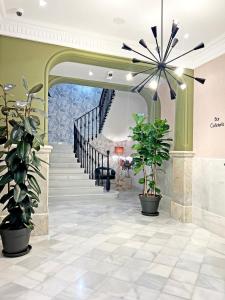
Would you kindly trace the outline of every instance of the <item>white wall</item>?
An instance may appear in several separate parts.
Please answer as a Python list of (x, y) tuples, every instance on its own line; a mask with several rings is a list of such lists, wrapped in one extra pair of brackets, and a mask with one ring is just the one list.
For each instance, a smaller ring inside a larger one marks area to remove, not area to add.
[(113, 100), (112, 105), (103, 128), (103, 135), (107, 138), (115, 142), (127, 140), (130, 133), (129, 127), (134, 126), (135, 122), (132, 118), (132, 113), (144, 113), (147, 117), (147, 105), (143, 97), (138, 94), (136, 94), (129, 92), (116, 91), (115, 96)]
[[(220, 235), (225, 236), (224, 226), (225, 228), (225, 124), (225, 90), (224, 86), (225, 78), (225, 55), (224, 55), (200, 67), (195, 70), (195, 76), (206, 78), (206, 82), (204, 86), (195, 83), (194, 112), (194, 147), (195, 157), (193, 161), (193, 222), (198, 224)], [(216, 124), (221, 126), (213, 126)]]

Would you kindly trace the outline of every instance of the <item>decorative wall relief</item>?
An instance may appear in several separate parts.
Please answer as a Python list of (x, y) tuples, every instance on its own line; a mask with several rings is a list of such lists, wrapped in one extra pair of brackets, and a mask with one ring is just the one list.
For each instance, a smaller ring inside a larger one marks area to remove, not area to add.
[(98, 105), (101, 96), (102, 90), (101, 88), (90, 87), (72, 84), (58, 84), (49, 89), (50, 95), (48, 105), (48, 133), (49, 143), (58, 143), (60, 142), (69, 144), (73, 144), (73, 120), (78, 117), (82, 115), (93, 108)]

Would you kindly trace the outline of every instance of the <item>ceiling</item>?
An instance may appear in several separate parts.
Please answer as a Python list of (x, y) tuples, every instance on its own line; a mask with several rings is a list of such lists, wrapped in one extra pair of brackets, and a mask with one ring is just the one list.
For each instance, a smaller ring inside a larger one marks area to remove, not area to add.
[[(48, 4), (44, 7), (40, 7), (39, 0), (0, 0), (0, 8), (1, 14), (4, 18), (13, 22), (18, 22), (35, 26), (45, 26), (45, 28), (50, 28), (56, 31), (63, 30), (67, 32), (79, 32), (79, 36), (92, 36), (93, 43), (98, 40), (102, 43), (98, 48), (102, 47), (103, 41), (117, 41), (116, 47), (120, 47), (119, 45), (123, 42), (137, 44), (139, 39), (143, 38), (150, 43), (154, 42), (150, 31), (150, 27), (156, 25), (160, 26), (160, 0), (102, 0), (46, 0)], [(224, 42), (225, 34), (225, 20), (224, 16), (225, 8), (225, 0), (165, 0), (165, 22), (165, 44), (171, 29), (171, 23), (173, 19), (179, 20), (180, 30), (178, 36), (180, 41), (177, 47), (177, 53), (188, 50), (200, 42), (205, 42), (206, 46), (210, 47), (220, 40)], [(22, 18), (17, 17), (15, 13), (16, 9), (20, 7), (24, 9), (24, 14)], [(194, 60), (195, 54), (189, 55), (189, 63)], [(190, 36), (184, 39), (185, 34)]]
[[(102, 82), (106, 82), (115, 84), (130, 85), (134, 86), (136, 85), (146, 78), (146, 74), (141, 74), (132, 79), (132, 81), (127, 80), (127, 76), (130, 72), (116, 69), (111, 69), (97, 66), (77, 63), (68, 62), (64, 62), (57, 65), (51, 70), (50, 75), (72, 78)], [(112, 72), (113, 75), (111, 79), (108, 79), (108, 72)]]

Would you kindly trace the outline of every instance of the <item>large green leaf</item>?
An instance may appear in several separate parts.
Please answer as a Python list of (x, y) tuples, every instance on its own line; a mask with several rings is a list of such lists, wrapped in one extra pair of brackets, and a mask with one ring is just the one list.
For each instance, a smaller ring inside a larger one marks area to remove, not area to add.
[(6, 200), (7, 202), (12, 196), (13, 198), (14, 193), (14, 191), (12, 188), (9, 192), (1, 197), (0, 202), (1, 204), (5, 204)]
[(7, 132), (7, 127), (5, 126), (0, 126), (0, 136), (3, 137), (1, 136), (6, 136)]
[(19, 142), (19, 143), (17, 147), (17, 153), (20, 158), (24, 160), (29, 157), (31, 150), (31, 146), (30, 144), (23, 141)]
[(2, 145), (6, 143), (7, 139), (5, 136), (0, 136), (0, 145)]
[(35, 135), (33, 143), (33, 148), (36, 149), (36, 147), (44, 146), (44, 138), (45, 134), (37, 135), (39, 134)]
[(17, 184), (14, 189), (14, 198), (17, 203), (21, 202), (26, 196), (28, 191), (27, 190), (25, 185), (19, 185)]
[(43, 84), (38, 84), (36, 85), (29, 90), (29, 94), (34, 94), (40, 92), (43, 87)]
[(36, 179), (33, 175), (29, 174), (28, 175), (28, 182), (31, 187), (38, 193), (36, 194), (41, 194), (41, 190), (39, 185)]
[(31, 198), (37, 200), (35, 201), (40, 202), (39, 198), (35, 193), (30, 190), (29, 189), (28, 194)]
[(33, 170), (29, 170), (30, 173), (35, 173), (41, 177), (42, 179), (46, 180), (46, 179), (37, 168), (31, 165), (28, 166), (34, 169)]
[(13, 180), (12, 176), (10, 172), (7, 172), (7, 173), (1, 176), (0, 179), (0, 186), (4, 186), (10, 182), (12, 180)]
[(14, 127), (11, 132), (11, 135), (10, 136), (12, 141), (13, 139), (14, 143), (19, 142), (21, 139), (24, 133), (23, 129), (20, 127)]
[(27, 174), (27, 172), (26, 165), (24, 164), (20, 164), (17, 168), (14, 173), (14, 179), (17, 184), (20, 184), (25, 183), (26, 178)]
[(24, 125), (27, 132), (32, 135), (34, 134), (34, 130), (30, 123), (30, 119), (29, 118), (25, 118), (24, 121)]

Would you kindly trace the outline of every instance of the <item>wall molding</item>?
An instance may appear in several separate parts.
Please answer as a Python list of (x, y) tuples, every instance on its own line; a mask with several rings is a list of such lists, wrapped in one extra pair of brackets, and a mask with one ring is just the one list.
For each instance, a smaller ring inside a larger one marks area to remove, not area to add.
[[(7, 18), (2, 0), (0, 0), (0, 35), (2, 35), (19, 38), (67, 47), (107, 54), (115, 55), (125, 57), (134, 57), (131, 53), (121, 50), (121, 40), (115, 37), (111, 37), (77, 30), (71, 30), (71, 28), (50, 26), (49, 24), (36, 24), (31, 21), (18, 21), (14, 19)], [(193, 56), (189, 60), (185, 62), (187, 68), (195, 68), (225, 53), (225, 34), (206, 45), (206, 48), (200, 52), (195, 54), (194, 59)], [(127, 41), (130, 46), (136, 45), (136, 41)]]

